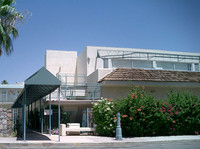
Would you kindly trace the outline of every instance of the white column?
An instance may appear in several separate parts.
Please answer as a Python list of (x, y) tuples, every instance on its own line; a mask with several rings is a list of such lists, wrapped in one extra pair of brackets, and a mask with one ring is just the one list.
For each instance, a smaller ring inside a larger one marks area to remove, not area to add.
[(156, 69), (157, 67), (156, 61), (153, 61), (153, 68)]
[(195, 71), (195, 64), (193, 62), (191, 65), (191, 71)]
[(112, 68), (112, 60), (110, 59), (108, 59), (108, 68)]

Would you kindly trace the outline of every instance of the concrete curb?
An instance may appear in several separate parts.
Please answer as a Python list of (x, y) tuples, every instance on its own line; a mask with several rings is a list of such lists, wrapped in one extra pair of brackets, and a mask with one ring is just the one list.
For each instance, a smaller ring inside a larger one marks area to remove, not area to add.
[(63, 144), (73, 145), (82, 144), (106, 144), (133, 143), (155, 142), (158, 142), (163, 141), (161, 142), (168, 141), (186, 141), (184, 140), (196, 141), (196, 140), (200, 141), (200, 135), (181, 136), (168, 136), (150, 137), (142, 137), (128, 138), (124, 138), (121, 140), (116, 140), (115, 138), (111, 137), (92, 136), (69, 136), (61, 137), (60, 142), (57, 141), (57, 136), (55, 135), (50, 136), (46, 135), (48, 136), (50, 140), (39, 140), (39, 137), (38, 140), (28, 140), (24, 142), (23, 140), (17, 140), (17, 138), (1, 137), (0, 138), (0, 147), (1, 149), (2, 145), (7, 145), (11, 144), (16, 145), (16, 146), (20, 144), (25, 146), (28, 145), (39, 145), (46, 146), (55, 144), (59, 145), (58, 144), (62, 145)]

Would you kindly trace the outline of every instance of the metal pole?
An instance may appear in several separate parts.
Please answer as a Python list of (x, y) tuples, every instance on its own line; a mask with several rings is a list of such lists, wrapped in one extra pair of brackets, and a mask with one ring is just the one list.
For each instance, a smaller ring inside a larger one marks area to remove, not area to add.
[(51, 94), (49, 94), (49, 134), (51, 137)]
[(12, 109), (12, 130), (14, 133), (14, 109)]
[(116, 135), (116, 140), (122, 140), (122, 130), (120, 124), (120, 113), (117, 113), (117, 122)]
[(26, 88), (25, 86), (24, 99), (24, 107), (23, 111), (24, 109), (23, 114), (24, 112), (23, 117), (23, 131), (24, 135), (23, 133), (24, 141), (26, 141)]
[(43, 135), (43, 114), (44, 116), (43, 111), (44, 113), (43, 104), (43, 97), (41, 100), (41, 132)]
[(58, 125), (59, 131), (58, 134), (59, 132), (58, 137), (58, 142), (60, 142), (60, 86), (58, 89)]
[(42, 117), (42, 113), (41, 102), (41, 98), (40, 100), (40, 133), (41, 131), (42, 126), (41, 128)]
[(36, 100), (34, 103), (34, 130), (36, 130)]
[(86, 114), (87, 122), (86, 126), (89, 127), (89, 118), (88, 107), (86, 110)]
[(30, 117), (29, 116), (29, 109), (30, 111), (29, 106), (28, 104), (28, 109), (27, 120), (28, 124), (27, 127), (29, 128)]

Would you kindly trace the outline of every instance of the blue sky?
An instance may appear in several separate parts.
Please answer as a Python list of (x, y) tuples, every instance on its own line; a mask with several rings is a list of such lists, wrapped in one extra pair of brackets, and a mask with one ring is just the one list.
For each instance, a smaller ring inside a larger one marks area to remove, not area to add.
[(33, 15), (23, 24), (19, 28), (19, 38), (14, 41), (14, 51), (9, 57), (5, 55), (0, 57), (0, 81), (5, 79), (10, 83), (22, 82), (44, 65), (44, 61), (45, 51), (48, 49), (61, 50), (78, 51), (78, 55), (86, 46), (99, 46), (120, 47), (135, 48), (168, 50), (171, 51), (194, 52), (200, 52), (200, 0), (16, 0), (16, 8), (18, 11), (23, 10), (29, 10)]

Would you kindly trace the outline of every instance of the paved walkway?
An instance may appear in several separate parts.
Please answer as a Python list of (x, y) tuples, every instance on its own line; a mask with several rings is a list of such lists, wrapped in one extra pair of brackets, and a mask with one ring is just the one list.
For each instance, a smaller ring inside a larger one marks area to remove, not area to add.
[[(124, 138), (121, 140), (116, 140), (115, 138), (111, 137), (92, 136), (61, 136), (60, 141), (62, 143), (112, 143), (129, 142), (144, 142), (161, 141), (171, 141), (188, 140), (199, 140), (200, 142), (200, 135), (196, 136), (174, 136), (152, 137), (140, 137), (128, 138)], [(57, 142), (58, 138), (59, 137), (55, 136), (56, 135), (48, 137), (54, 142)]]
[(69, 143), (67, 144), (74, 143), (93, 143), (91, 144), (98, 143), (116, 143), (135, 142), (147, 142), (166, 141), (173, 141), (192, 140), (199, 140), (200, 142), (200, 135), (196, 135), (178, 136), (169, 136), (151, 137), (140, 137), (128, 138), (124, 138), (121, 140), (117, 140), (113, 137), (109, 137), (93, 136), (87, 136), (89, 135), (82, 136), (84, 135), (78, 136), (60, 136), (60, 142), (58, 142), (58, 135), (53, 135), (49, 136), (48, 134), (41, 134), (37, 132), (28, 132), (27, 135), (27, 140), (23, 142), (23, 138), (11, 137), (0, 137), (0, 144), (13, 143), (34, 143), (32, 144), (39, 143), (54, 143)]

